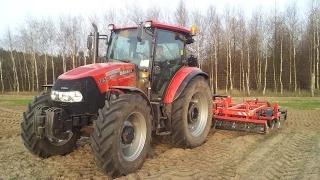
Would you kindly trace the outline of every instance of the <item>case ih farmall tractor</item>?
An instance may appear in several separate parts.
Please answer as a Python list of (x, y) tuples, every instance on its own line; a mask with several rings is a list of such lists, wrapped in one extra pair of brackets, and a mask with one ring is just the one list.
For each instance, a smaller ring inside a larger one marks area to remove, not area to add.
[(270, 129), (280, 126), (280, 119), (281, 113), (285, 120), (288, 112), (279, 110), (277, 102), (272, 106), (267, 101), (247, 100), (240, 104), (233, 104), (230, 96), (212, 95), (208, 83), (208, 75), (196, 67), (198, 63), (195, 57), (187, 54), (187, 46), (194, 42), (193, 37), (196, 31), (194, 26), (191, 30), (181, 27), (168, 25), (153, 21), (147, 21), (137, 26), (119, 28), (112, 24), (107, 27), (111, 32), (110, 38), (99, 34), (96, 26), (94, 24), (94, 34), (88, 37), (88, 46), (93, 52), (93, 58), (97, 60), (99, 39), (107, 39), (108, 45), (106, 63), (100, 63), (82, 66), (60, 75), (54, 85), (45, 85), (52, 90), (36, 97), (34, 101), (23, 114), (22, 131), (21, 135), (27, 149), (34, 154), (42, 158), (46, 158), (51, 156), (68, 154), (75, 148), (77, 140), (82, 136), (90, 134), (92, 142), (91, 146), (95, 163), (101, 171), (114, 177), (128, 174), (134, 172), (141, 167), (146, 158), (150, 145), (152, 134), (167, 136), (170, 142), (176, 147), (189, 148), (197, 147), (204, 142), (211, 127), (213, 116), (215, 120), (214, 126), (217, 128), (239, 130), (250, 132), (266, 133)]
[(108, 48), (106, 58), (106, 63), (99, 63), (82, 66), (60, 75), (50, 91), (35, 98), (34, 103), (30, 104), (27, 111), (23, 113), (22, 131), (21, 135), (25, 145), (32, 153), (42, 158), (70, 153), (76, 147), (76, 142), (84, 132), (94, 126), (91, 135), (92, 144), (91, 145), (95, 163), (101, 171), (116, 177), (134, 172), (141, 167), (147, 156), (153, 132), (158, 135), (167, 135), (169, 139), (176, 147), (191, 148), (201, 145), (205, 140), (212, 124), (212, 97), (208, 82), (208, 75), (196, 67), (198, 63), (192, 55), (187, 55), (186, 50), (188, 44), (194, 43), (195, 28), (188, 29), (181, 27), (168, 25), (153, 21), (147, 21), (137, 26), (120, 28), (112, 24), (107, 27), (111, 32), (110, 39), (99, 34), (96, 25), (94, 33), (88, 41), (89, 47), (93, 46), (93, 58), (97, 59), (99, 39), (108, 39)]

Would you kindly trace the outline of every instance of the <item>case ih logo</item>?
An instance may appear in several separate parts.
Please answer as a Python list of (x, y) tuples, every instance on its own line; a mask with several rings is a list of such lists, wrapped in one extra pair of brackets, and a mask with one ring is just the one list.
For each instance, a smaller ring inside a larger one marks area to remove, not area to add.
[(120, 72), (120, 68), (116, 68), (118, 69), (115, 69), (106, 73), (106, 76), (111, 76), (112, 75)]
[(120, 75), (126, 75), (134, 71), (132, 70), (134, 69), (126, 69), (128, 70), (124, 70), (120, 72)]

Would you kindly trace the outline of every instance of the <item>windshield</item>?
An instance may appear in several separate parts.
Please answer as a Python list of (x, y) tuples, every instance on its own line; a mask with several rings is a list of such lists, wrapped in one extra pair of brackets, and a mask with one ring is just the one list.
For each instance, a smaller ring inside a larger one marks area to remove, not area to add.
[(133, 64), (141, 65), (141, 61), (149, 61), (150, 57), (150, 50), (151, 46), (152, 38), (149, 34), (143, 32), (142, 41), (138, 43), (137, 34), (137, 29), (126, 29), (128, 30), (124, 30), (114, 31), (111, 36), (111, 42), (109, 46), (108, 51), (107, 57), (108, 61), (117, 61), (135, 63)]

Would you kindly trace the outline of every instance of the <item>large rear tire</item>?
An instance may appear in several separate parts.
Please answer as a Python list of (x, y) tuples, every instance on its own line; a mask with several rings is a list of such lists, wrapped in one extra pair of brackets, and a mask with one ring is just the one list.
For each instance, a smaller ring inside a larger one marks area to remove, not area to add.
[(203, 144), (210, 130), (212, 123), (212, 101), (211, 92), (208, 84), (206, 80), (201, 76), (197, 76), (191, 80), (178, 98), (173, 102), (172, 109), (172, 132), (170, 136), (170, 141), (173, 145), (177, 147), (188, 148), (193, 148), (199, 146)]
[(64, 155), (69, 153), (73, 150), (76, 145), (76, 143), (80, 136), (80, 131), (74, 131), (70, 133), (70, 137), (68, 140), (50, 139), (45, 137), (41, 137), (36, 133), (34, 131), (34, 122), (37, 110), (47, 107), (52, 107), (51, 101), (49, 92), (35, 97), (34, 103), (29, 103), (28, 110), (23, 113), (23, 120), (21, 124), (21, 136), (25, 146), (30, 152), (42, 158), (45, 158), (56, 155)]
[(94, 123), (94, 130), (91, 136), (92, 142), (92, 150), (94, 154), (94, 161), (97, 166), (102, 172), (112, 176), (113, 177), (117, 177), (135, 172), (141, 167), (147, 157), (147, 155), (151, 140), (152, 120), (151, 109), (146, 100), (137, 94), (124, 94), (126, 95), (121, 95), (117, 98), (115, 95), (111, 96), (111, 100), (105, 102), (105, 107), (99, 110), (99, 117)]

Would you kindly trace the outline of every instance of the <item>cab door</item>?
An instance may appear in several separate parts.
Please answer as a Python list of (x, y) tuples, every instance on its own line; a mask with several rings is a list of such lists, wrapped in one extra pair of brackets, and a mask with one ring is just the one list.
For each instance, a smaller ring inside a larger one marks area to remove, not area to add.
[(166, 30), (158, 29), (156, 35), (156, 41), (154, 59), (154, 65), (156, 69), (157, 67), (160, 73), (154, 74), (153, 72), (153, 76), (151, 86), (151, 92), (152, 100), (162, 100), (163, 95), (168, 85), (173, 77), (180, 68), (184, 65), (183, 61), (185, 58), (185, 43), (183, 40), (183, 35), (179, 33)]

